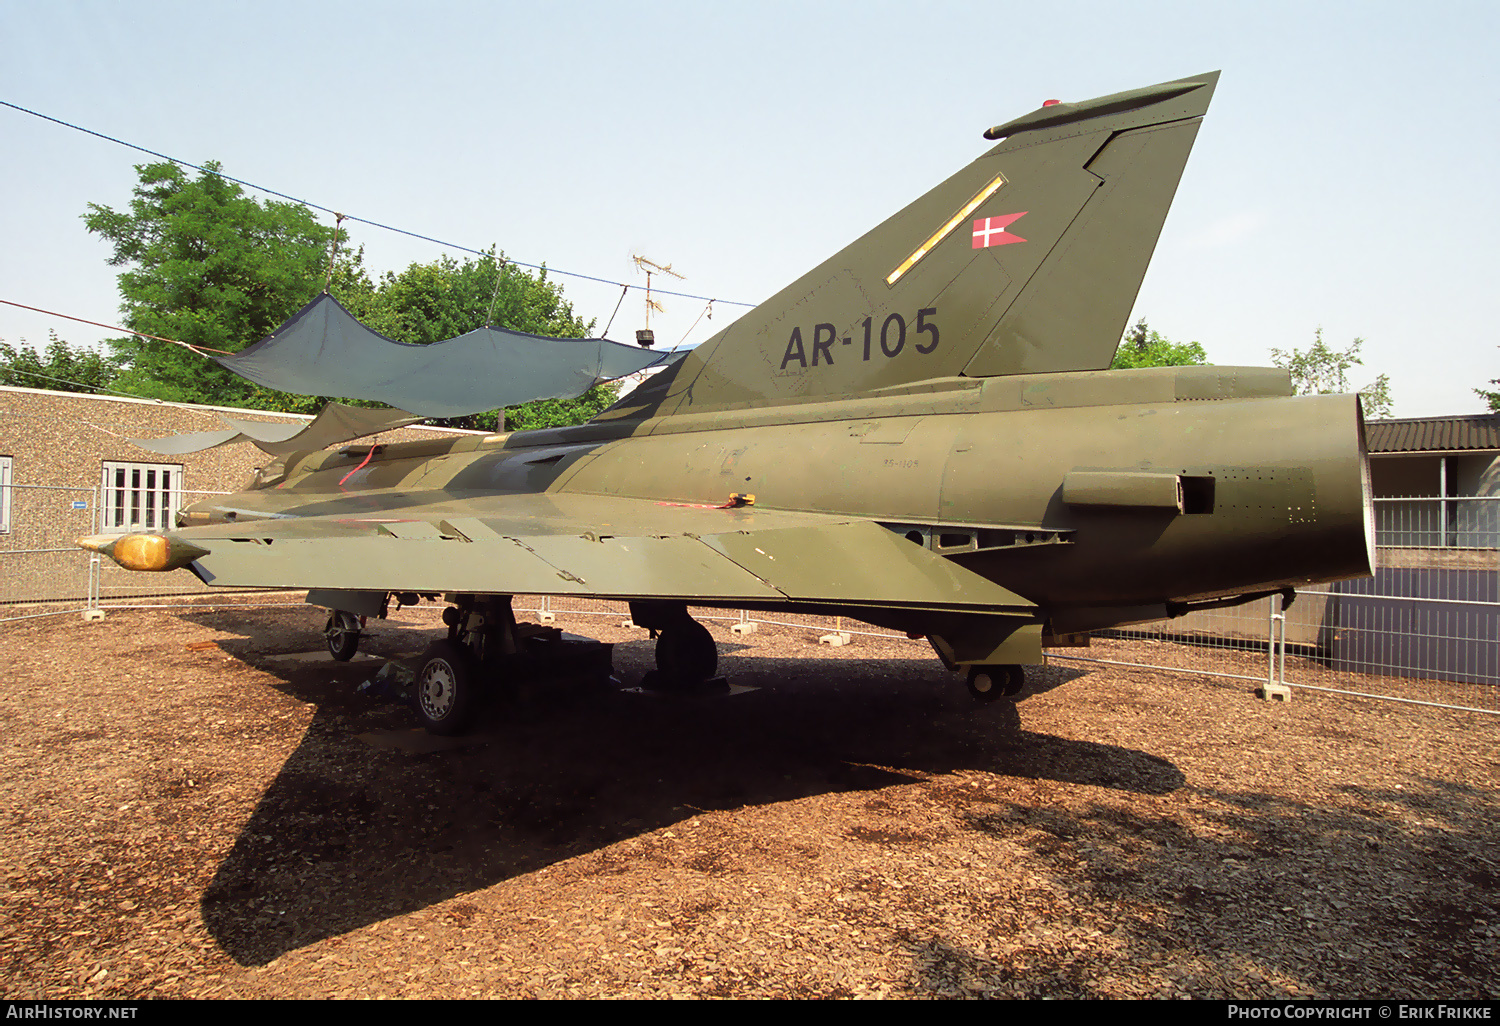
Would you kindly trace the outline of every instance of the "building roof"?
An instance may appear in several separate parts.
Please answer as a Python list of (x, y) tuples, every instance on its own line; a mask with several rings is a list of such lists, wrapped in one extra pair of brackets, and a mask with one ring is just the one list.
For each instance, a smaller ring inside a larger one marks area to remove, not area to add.
[[(86, 400), (104, 403), (135, 404), (168, 408), (176, 408), (198, 412), (237, 414), (242, 417), (276, 419), (311, 422), (316, 415), (178, 402), (122, 396), (40, 389), (0, 385), (0, 401), (5, 393), (20, 393), (52, 397), (62, 400)], [(408, 426), (411, 430), (449, 435), (487, 435), (495, 433), (487, 430), (454, 428), (416, 424)]]
[(1370, 453), (1431, 452), (1470, 450), (1500, 450), (1500, 413), (1432, 418), (1419, 418), (1371, 421), (1367, 423), (1367, 446)]

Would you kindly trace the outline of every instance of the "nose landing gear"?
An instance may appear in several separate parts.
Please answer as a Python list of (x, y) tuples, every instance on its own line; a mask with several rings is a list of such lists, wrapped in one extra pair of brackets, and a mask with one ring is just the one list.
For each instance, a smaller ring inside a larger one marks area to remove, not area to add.
[(324, 629), (324, 636), (330, 653), (335, 660), (342, 662), (349, 661), (356, 653), (361, 635), (361, 618), (350, 612), (335, 610), (330, 613)]

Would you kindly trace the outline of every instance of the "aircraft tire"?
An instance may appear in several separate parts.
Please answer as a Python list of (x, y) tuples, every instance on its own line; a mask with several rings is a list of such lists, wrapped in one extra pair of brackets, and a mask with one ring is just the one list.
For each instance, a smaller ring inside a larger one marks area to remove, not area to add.
[(661, 630), (656, 643), (656, 657), (658, 668), (664, 678), (676, 684), (698, 684), (713, 677), (717, 668), (717, 647), (709, 631), (700, 623), (690, 618), (685, 618)]
[(441, 736), (456, 736), (466, 729), (480, 703), (481, 685), (478, 669), (466, 648), (448, 641), (436, 641), (426, 649), (417, 674), (413, 698), (415, 711), (420, 722), (429, 733)]
[(1012, 697), (1019, 693), (1024, 685), (1024, 670), (1018, 665), (974, 665), (969, 668), (966, 684), (971, 695), (978, 701), (988, 703), (1003, 697)]
[(350, 661), (357, 651), (360, 635), (360, 627), (358, 619), (355, 615), (347, 612), (335, 610), (331, 612), (323, 632), (332, 658), (340, 662)]

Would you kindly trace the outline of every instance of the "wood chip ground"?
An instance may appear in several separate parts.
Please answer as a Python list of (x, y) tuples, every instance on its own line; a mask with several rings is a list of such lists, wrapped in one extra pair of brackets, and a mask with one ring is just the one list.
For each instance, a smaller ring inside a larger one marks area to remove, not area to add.
[[(1256, 701), (1248, 683), (1070, 662), (1034, 671), (1020, 700), (978, 706), (923, 645), (858, 637), (848, 648), (820, 647), (811, 633), (765, 627), (744, 637), (712, 624), (734, 695), (666, 698), (625, 690), (535, 689), (491, 710), (473, 738), (452, 746), (422, 744), (405, 710), (354, 695), (382, 662), (283, 658), (321, 649), (321, 614), (298, 607), (120, 611), (95, 624), (62, 615), (1, 625), (0, 992), (6, 999), (194, 997), (809, 997), (1493, 998), (1500, 989), (1499, 717), (1298, 691), (1289, 705)], [(607, 617), (558, 616), (566, 629), (616, 643), (615, 666), (628, 686), (653, 665), (651, 642)], [(442, 633), (432, 606), (372, 626), (363, 652), (411, 656)], [(1114, 656), (1139, 657), (1141, 644), (1115, 643)]]

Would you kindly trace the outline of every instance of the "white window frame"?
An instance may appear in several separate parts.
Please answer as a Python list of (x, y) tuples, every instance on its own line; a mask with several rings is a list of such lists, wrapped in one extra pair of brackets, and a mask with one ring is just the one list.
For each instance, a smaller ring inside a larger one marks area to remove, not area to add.
[(12, 456), (0, 456), (0, 535), (9, 534), (11, 530), (11, 504), (13, 460)]
[(108, 534), (166, 530), (174, 526), (175, 514), (181, 505), (183, 486), (183, 465), (102, 461), (100, 504), (101, 531)]

